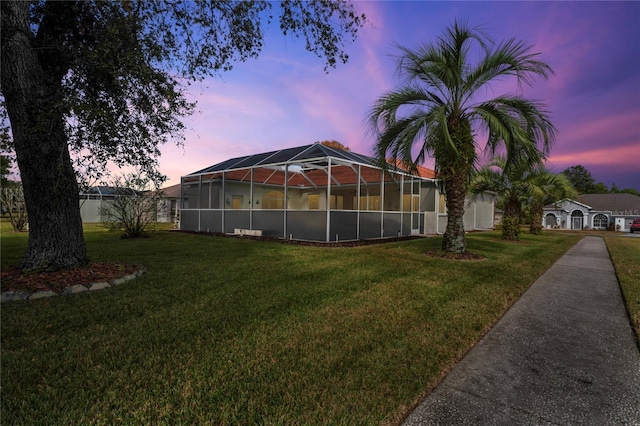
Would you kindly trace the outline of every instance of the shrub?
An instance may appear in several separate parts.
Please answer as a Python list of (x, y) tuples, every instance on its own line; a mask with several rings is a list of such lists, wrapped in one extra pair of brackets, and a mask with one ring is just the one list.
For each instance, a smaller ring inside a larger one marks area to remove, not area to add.
[(502, 240), (517, 240), (519, 233), (519, 217), (512, 217), (504, 216), (502, 220)]
[(9, 221), (11, 224), (14, 232), (22, 232), (26, 230), (28, 222), (28, 216), (25, 203), (23, 190), (21, 185), (13, 187), (3, 187), (0, 193), (0, 206), (3, 214), (7, 214)]
[(148, 189), (151, 180), (141, 175), (130, 174), (120, 178), (115, 178), (111, 185), (114, 189), (114, 197), (106, 202), (106, 205), (99, 208), (102, 223), (111, 231), (122, 231), (122, 238), (136, 238), (145, 236), (150, 225), (156, 221), (159, 211), (165, 207), (161, 194), (158, 190), (152, 191)]

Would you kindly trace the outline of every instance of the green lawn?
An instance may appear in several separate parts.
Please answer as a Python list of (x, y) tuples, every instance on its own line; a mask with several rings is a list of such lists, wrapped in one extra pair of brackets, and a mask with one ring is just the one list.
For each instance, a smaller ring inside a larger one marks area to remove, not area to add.
[[(630, 319), (636, 333), (636, 337), (640, 336), (640, 239), (624, 238), (611, 236), (605, 238), (610, 255), (614, 263), (618, 279), (624, 296), (625, 302)], [(640, 349), (640, 340), (637, 340), (639, 349)]]
[[(398, 421), (444, 375), (523, 292), (581, 236), (548, 233), (541, 236), (522, 235), (522, 243), (501, 242), (497, 232), (468, 234), (469, 250), (487, 257), (484, 261), (454, 261), (430, 258), (421, 253), (440, 248), (440, 237), (351, 248), (304, 247), (242, 239), (218, 238), (161, 231), (143, 240), (125, 240), (96, 226), (87, 228), (86, 237), (91, 260), (142, 263), (149, 269), (144, 276), (115, 288), (77, 295), (1, 305), (2, 424), (350, 424), (375, 424)], [(26, 235), (12, 233), (2, 224), (2, 265), (18, 264), (26, 246)]]

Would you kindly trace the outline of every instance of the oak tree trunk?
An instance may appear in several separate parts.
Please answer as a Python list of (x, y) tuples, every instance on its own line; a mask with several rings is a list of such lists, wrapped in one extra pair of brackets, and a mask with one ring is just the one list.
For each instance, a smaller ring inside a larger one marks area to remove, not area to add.
[(25, 270), (43, 269), (53, 270), (79, 266), (87, 262), (86, 252), (79, 207), (78, 186), (70, 157), (65, 129), (65, 115), (60, 106), (62, 97), (61, 75), (43, 66), (34, 47), (28, 20), (30, 2), (1, 2), (2, 20), (1, 87), (11, 125), (17, 162), (20, 172), (29, 219), (29, 238), (27, 251), (22, 266)]

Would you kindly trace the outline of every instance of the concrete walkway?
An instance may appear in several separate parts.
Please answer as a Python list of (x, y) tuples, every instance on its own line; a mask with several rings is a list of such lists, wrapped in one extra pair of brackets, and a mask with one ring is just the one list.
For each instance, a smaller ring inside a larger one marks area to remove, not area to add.
[(564, 255), (516, 302), (496, 325), (465, 357), (430, 395), (421, 403), (405, 421), (405, 425), (501, 425), (578, 424), (599, 425), (622, 424), (640, 425), (640, 357), (623, 302), (615, 272), (603, 239), (598, 237), (586, 237)]

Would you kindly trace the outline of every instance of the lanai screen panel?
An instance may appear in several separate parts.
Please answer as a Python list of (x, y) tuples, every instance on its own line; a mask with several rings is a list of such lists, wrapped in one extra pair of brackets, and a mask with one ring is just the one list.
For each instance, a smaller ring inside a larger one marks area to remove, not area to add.
[(372, 158), (349, 152), (338, 150), (318, 144), (309, 145), (232, 159), (201, 170), (183, 178), (183, 204), (185, 224), (193, 229), (195, 221), (191, 209), (200, 209), (210, 213), (197, 215), (198, 230), (213, 229), (231, 233), (236, 228), (259, 229), (267, 236), (325, 241), (376, 238), (410, 234), (422, 226), (411, 213), (419, 209), (422, 179), (391, 171), (382, 171)]

